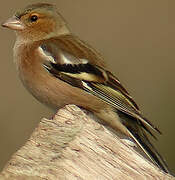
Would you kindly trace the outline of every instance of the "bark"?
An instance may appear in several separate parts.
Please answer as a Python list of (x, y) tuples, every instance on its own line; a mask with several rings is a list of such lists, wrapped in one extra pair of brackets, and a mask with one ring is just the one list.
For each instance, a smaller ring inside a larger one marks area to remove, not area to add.
[(108, 128), (98, 122), (98, 120), (89, 113), (83, 111), (74, 105), (69, 105), (64, 108), (59, 110), (52, 120), (42, 119), (38, 126), (34, 131), (26, 144), (17, 151), (6, 165), (0, 175), (0, 180), (37, 180), (41, 179), (58, 180), (120, 180), (153, 179), (175, 179), (171, 176), (164, 173), (159, 169), (147, 160), (136, 151), (136, 145), (130, 140), (120, 134), (115, 134)]

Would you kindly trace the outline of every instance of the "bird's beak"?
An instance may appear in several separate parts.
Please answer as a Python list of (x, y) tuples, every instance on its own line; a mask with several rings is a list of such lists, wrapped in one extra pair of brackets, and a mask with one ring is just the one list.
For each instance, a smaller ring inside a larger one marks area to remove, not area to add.
[(17, 17), (14, 16), (8, 19), (8, 20), (3, 23), (2, 24), (3, 27), (9, 28), (13, 30), (23, 30), (24, 28), (24, 26), (21, 22)]

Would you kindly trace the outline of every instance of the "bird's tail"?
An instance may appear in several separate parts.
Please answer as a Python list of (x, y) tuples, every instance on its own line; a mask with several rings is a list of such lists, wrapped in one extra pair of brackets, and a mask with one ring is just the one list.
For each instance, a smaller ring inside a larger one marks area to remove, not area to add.
[[(117, 112), (120, 118), (122, 123), (127, 129), (130, 136), (136, 143), (140, 148), (142, 151), (151, 162), (156, 165), (165, 172), (170, 174), (169, 168), (168, 167), (165, 161), (147, 137), (146, 132), (156, 139), (156, 138), (148, 128), (141, 122), (134, 118), (123, 113), (119, 111)], [(160, 132), (159, 129), (158, 132)]]
[(170, 172), (167, 165), (165, 161), (147, 137), (143, 131), (141, 132), (136, 132), (136, 131), (131, 128), (133, 127), (127, 127), (128, 131), (128, 132), (130, 135), (141, 149), (145, 154), (151, 162), (152, 162), (164, 171), (164, 172), (169, 173), (170, 173)]

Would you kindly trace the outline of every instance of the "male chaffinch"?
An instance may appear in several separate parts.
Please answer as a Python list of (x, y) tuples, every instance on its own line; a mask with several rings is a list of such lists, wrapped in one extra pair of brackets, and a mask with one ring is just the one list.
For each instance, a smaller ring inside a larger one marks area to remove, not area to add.
[(118, 79), (108, 70), (101, 55), (89, 45), (71, 33), (66, 23), (63, 18), (58, 12), (55, 6), (45, 3), (38, 3), (27, 6), (25, 9), (19, 11), (11, 18), (6, 21), (2, 26), (15, 30), (17, 37), (14, 49), (14, 57), (21, 81), (34, 97), (43, 103), (55, 109), (62, 107), (68, 104), (74, 104), (90, 111), (100, 119), (115, 130), (119, 131), (132, 138), (152, 162), (164, 171), (169, 172), (166, 163), (151, 143), (146, 135), (146, 131), (154, 137), (155, 137), (151, 131), (151, 129), (160, 133), (160, 131), (149, 122), (141, 113), (137, 105)]

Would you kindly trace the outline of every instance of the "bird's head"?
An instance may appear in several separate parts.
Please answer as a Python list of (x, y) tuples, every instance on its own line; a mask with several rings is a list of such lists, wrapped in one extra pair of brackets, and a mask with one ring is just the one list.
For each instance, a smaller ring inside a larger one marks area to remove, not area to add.
[(50, 4), (44, 3), (39, 3), (31, 5), (30, 5), (26, 7), (26, 8), (15, 13), (16, 14), (1, 25), (3, 26), (16, 31), (17, 37), (25, 41), (34, 41), (46, 39), (64, 34), (69, 34), (69, 30), (63, 18), (62, 17), (58, 12), (55, 6)]

